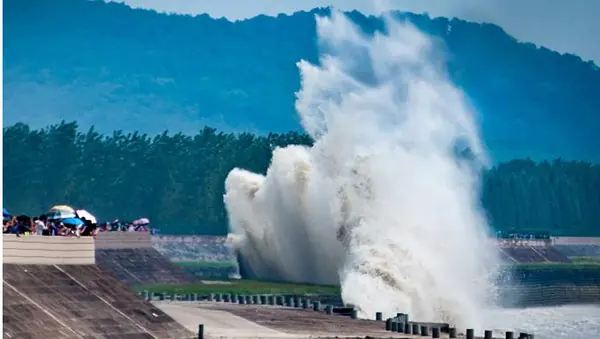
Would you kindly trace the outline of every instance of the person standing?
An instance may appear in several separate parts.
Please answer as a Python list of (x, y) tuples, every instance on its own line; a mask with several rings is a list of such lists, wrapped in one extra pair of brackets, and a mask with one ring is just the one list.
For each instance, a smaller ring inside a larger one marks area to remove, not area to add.
[(34, 217), (34, 222), (35, 234), (38, 235), (44, 235), (44, 230), (46, 230), (46, 219), (45, 215), (43, 215), (39, 217), (40, 218)]

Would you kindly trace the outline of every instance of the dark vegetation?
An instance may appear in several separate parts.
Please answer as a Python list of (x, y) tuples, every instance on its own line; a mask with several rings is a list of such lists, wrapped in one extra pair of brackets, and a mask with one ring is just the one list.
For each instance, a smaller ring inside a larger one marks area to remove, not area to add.
[[(44, 212), (52, 205), (65, 203), (84, 207), (104, 219), (149, 217), (155, 227), (159, 227), (163, 234), (227, 234), (227, 221), (223, 201), (225, 177), (232, 168), (239, 167), (265, 174), (274, 147), (292, 144), (311, 145), (311, 138), (295, 132), (257, 136), (249, 133), (237, 134), (224, 133), (207, 127), (196, 135), (164, 134), (153, 136), (138, 133), (128, 134), (117, 132), (107, 136), (92, 130), (79, 133), (75, 122), (56, 125), (40, 130), (32, 130), (27, 125), (19, 124), (4, 128), (3, 162), (4, 188), (4, 206), (16, 213), (34, 214)], [(541, 163), (525, 159), (501, 163), (484, 173), (482, 202), (488, 214), (491, 225), (497, 230), (527, 232), (547, 231), (554, 235), (600, 236), (600, 165), (583, 162), (557, 160)]]
[[(104, 134), (116, 129), (156, 134), (166, 129), (194, 134), (205, 124), (229, 131), (283, 132), (300, 129), (294, 110), (294, 93), (301, 86), (295, 63), (302, 58), (315, 63), (318, 55), (314, 14), (328, 14), (327, 8), (274, 17), (261, 16), (238, 22), (201, 16), (167, 15), (145, 10), (133, 9), (122, 4), (80, 0), (5, 0), (4, 6), (4, 118), (6, 123), (25, 122), (35, 127), (44, 127), (62, 119), (76, 120), (86, 129), (93, 125)], [(600, 160), (600, 113), (600, 71), (596, 65), (573, 55), (563, 55), (529, 43), (520, 43), (495, 25), (471, 23), (455, 19), (433, 18), (423, 15), (396, 13), (397, 17), (408, 20), (446, 44), (449, 73), (456, 83), (463, 88), (481, 113), (484, 138), (495, 158), (504, 161), (516, 158)], [(353, 12), (348, 15), (368, 33), (382, 29), (382, 20)]]
[(217, 293), (254, 294), (290, 294), (299, 295), (308, 294), (339, 295), (339, 286), (307, 284), (245, 280), (230, 280), (223, 283), (203, 283), (180, 285), (161, 285), (135, 286), (133, 290), (140, 291), (148, 290), (150, 292), (187, 294), (192, 293), (204, 294)]

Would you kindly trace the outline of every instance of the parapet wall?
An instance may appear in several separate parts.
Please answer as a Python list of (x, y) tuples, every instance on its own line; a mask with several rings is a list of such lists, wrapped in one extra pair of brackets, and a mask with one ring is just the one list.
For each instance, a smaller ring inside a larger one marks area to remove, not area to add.
[(150, 232), (100, 232), (95, 239), (91, 237), (53, 237), (32, 235), (28, 236), (17, 236), (13, 234), (3, 234), (3, 263), (9, 264), (64, 265), (74, 264), (79, 265), (92, 265), (96, 263), (96, 249), (131, 249), (152, 248), (151, 236)]
[(553, 240), (554, 244), (561, 245), (600, 245), (600, 237), (555, 237)]
[(95, 243), (96, 245), (96, 249), (129, 249), (148, 248), (152, 248), (151, 232), (100, 232), (96, 237)]
[(65, 265), (91, 265), (95, 264), (95, 250), (94, 239), (90, 237), (83, 237), (79, 238), (71, 237), (26, 236), (22, 236), (18, 237), (13, 234), (3, 234), (3, 264), (10, 264)]

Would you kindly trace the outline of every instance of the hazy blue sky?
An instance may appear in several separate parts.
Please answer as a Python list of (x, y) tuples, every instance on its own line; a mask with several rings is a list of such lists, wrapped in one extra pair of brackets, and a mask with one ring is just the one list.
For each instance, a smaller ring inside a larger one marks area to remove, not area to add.
[(357, 9), (366, 13), (377, 12), (382, 9), (397, 9), (419, 13), (426, 12), (433, 16), (456, 17), (470, 21), (495, 23), (520, 40), (536, 43), (557, 51), (577, 54), (585, 60), (593, 60), (600, 66), (600, 0), (391, 0), (374, 2), (366, 0), (115, 0), (120, 2), (124, 2), (134, 7), (150, 8), (161, 11), (192, 14), (207, 13), (212, 16), (233, 19), (247, 18), (261, 14), (291, 13), (298, 10), (306, 10), (320, 6), (332, 5), (342, 9)]

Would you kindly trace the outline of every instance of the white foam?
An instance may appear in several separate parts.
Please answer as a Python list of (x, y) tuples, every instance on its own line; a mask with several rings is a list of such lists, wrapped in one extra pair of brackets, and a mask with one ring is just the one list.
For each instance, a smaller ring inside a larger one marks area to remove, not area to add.
[[(357, 307), (363, 317), (374, 317), (375, 312), (382, 311), (388, 316), (401, 312), (409, 313), (412, 319), (427, 321), (445, 321), (460, 326), (479, 327), (483, 320), (480, 311), (490, 294), (497, 264), (495, 253), (486, 245), (487, 225), (479, 204), (479, 174), (485, 162), (485, 152), (479, 137), (473, 113), (465, 103), (462, 92), (451, 83), (440, 65), (439, 53), (431, 39), (409, 24), (386, 19), (387, 35), (364, 36), (343, 14), (334, 12), (330, 18), (316, 17), (321, 54), (320, 67), (304, 61), (298, 63), (302, 81), (296, 105), (305, 129), (315, 140), (314, 147), (291, 146), (274, 150), (271, 164), (265, 177), (236, 168), (227, 176), (225, 200), (235, 245), (244, 255), (252, 269), (261, 277), (320, 283), (341, 283), (343, 301)], [(470, 159), (457, 157), (457, 147), (471, 149)]]

